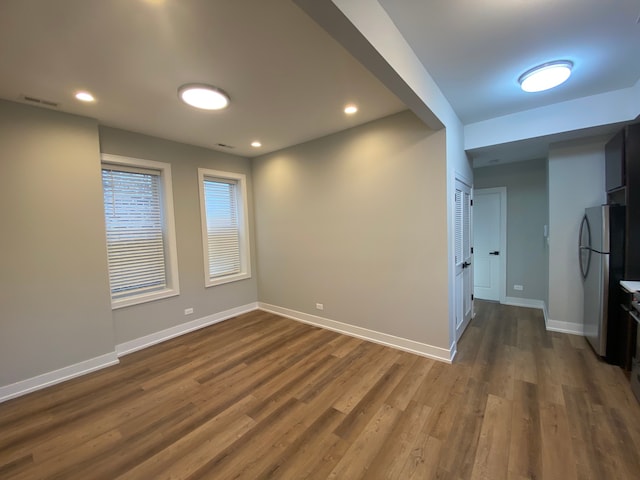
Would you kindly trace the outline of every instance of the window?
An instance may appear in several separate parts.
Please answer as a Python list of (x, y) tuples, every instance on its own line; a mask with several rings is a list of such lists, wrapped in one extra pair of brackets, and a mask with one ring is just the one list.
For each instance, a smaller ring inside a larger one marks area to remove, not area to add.
[(206, 286), (218, 285), (251, 277), (246, 185), (246, 175), (203, 169), (198, 169), (199, 182)]
[(109, 274), (112, 308), (118, 308), (172, 296), (179, 293), (171, 185), (171, 172), (169, 164), (104, 154), (102, 158), (102, 175)]

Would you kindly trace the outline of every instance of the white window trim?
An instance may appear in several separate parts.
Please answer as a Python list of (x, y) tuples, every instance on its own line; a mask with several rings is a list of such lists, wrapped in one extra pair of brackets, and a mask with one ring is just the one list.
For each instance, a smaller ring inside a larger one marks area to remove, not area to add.
[(167, 281), (167, 287), (161, 290), (118, 299), (112, 299), (111, 304), (113, 310), (139, 304), (179, 295), (179, 282), (175, 226), (171, 172), (171, 165), (167, 163), (108, 154), (101, 154), (101, 163), (106, 164), (143, 168), (160, 171), (166, 246), (165, 265)]
[[(201, 217), (201, 222), (205, 287), (209, 287), (251, 278), (250, 235), (249, 230), (248, 209), (246, 175), (237, 173), (220, 171), (208, 169), (198, 168), (198, 177)], [(205, 178), (212, 178), (232, 180), (236, 182), (238, 186), (237, 190), (239, 210), (238, 211), (240, 230), (240, 250), (241, 272), (212, 279), (209, 277), (208, 251), (208, 235), (207, 230), (206, 207), (204, 193), (204, 182)]]

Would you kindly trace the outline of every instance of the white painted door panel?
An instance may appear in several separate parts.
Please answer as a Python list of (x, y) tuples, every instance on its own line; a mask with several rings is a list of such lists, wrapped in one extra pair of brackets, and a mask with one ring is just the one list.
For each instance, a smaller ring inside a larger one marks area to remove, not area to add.
[(474, 248), (474, 296), (479, 299), (500, 301), (500, 255), (504, 254), (501, 250), (502, 197), (499, 191), (491, 191), (475, 190), (474, 195), (474, 224), (473, 228)]

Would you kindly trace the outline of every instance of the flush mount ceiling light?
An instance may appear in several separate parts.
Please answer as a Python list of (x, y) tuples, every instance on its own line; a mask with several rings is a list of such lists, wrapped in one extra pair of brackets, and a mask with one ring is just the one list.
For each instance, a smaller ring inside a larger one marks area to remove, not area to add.
[(350, 104), (351, 105), (347, 105), (344, 109), (345, 114), (352, 115), (350, 114), (355, 114), (358, 110), (357, 106)]
[(188, 84), (181, 86), (178, 90), (178, 97), (185, 103), (196, 108), (207, 110), (218, 110), (226, 108), (230, 101), (228, 95), (222, 90), (212, 86), (203, 84)]
[(75, 93), (75, 98), (81, 101), (86, 102), (94, 102), (95, 100), (94, 96), (90, 93), (86, 91), (79, 91)]
[(253, 141), (251, 144), (252, 147), (257, 148), (261, 147), (262, 145), (260, 141)]
[(530, 69), (519, 77), (518, 81), (523, 91), (528, 92), (539, 92), (553, 88), (565, 82), (570, 77), (573, 64), (571, 61), (562, 60), (546, 63)]

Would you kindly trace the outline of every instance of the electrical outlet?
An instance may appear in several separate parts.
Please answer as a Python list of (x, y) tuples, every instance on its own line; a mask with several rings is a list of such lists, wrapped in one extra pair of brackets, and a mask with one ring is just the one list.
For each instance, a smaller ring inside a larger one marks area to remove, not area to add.
[(188, 308), (184, 310), (184, 315), (190, 315), (194, 313), (194, 309), (192, 308)]
[(319, 310), (324, 310), (324, 305), (321, 303), (316, 303), (316, 309)]
[(524, 289), (522, 285), (518, 285), (516, 283), (513, 287), (514, 290), (519, 291), (523, 291), (523, 289)]

